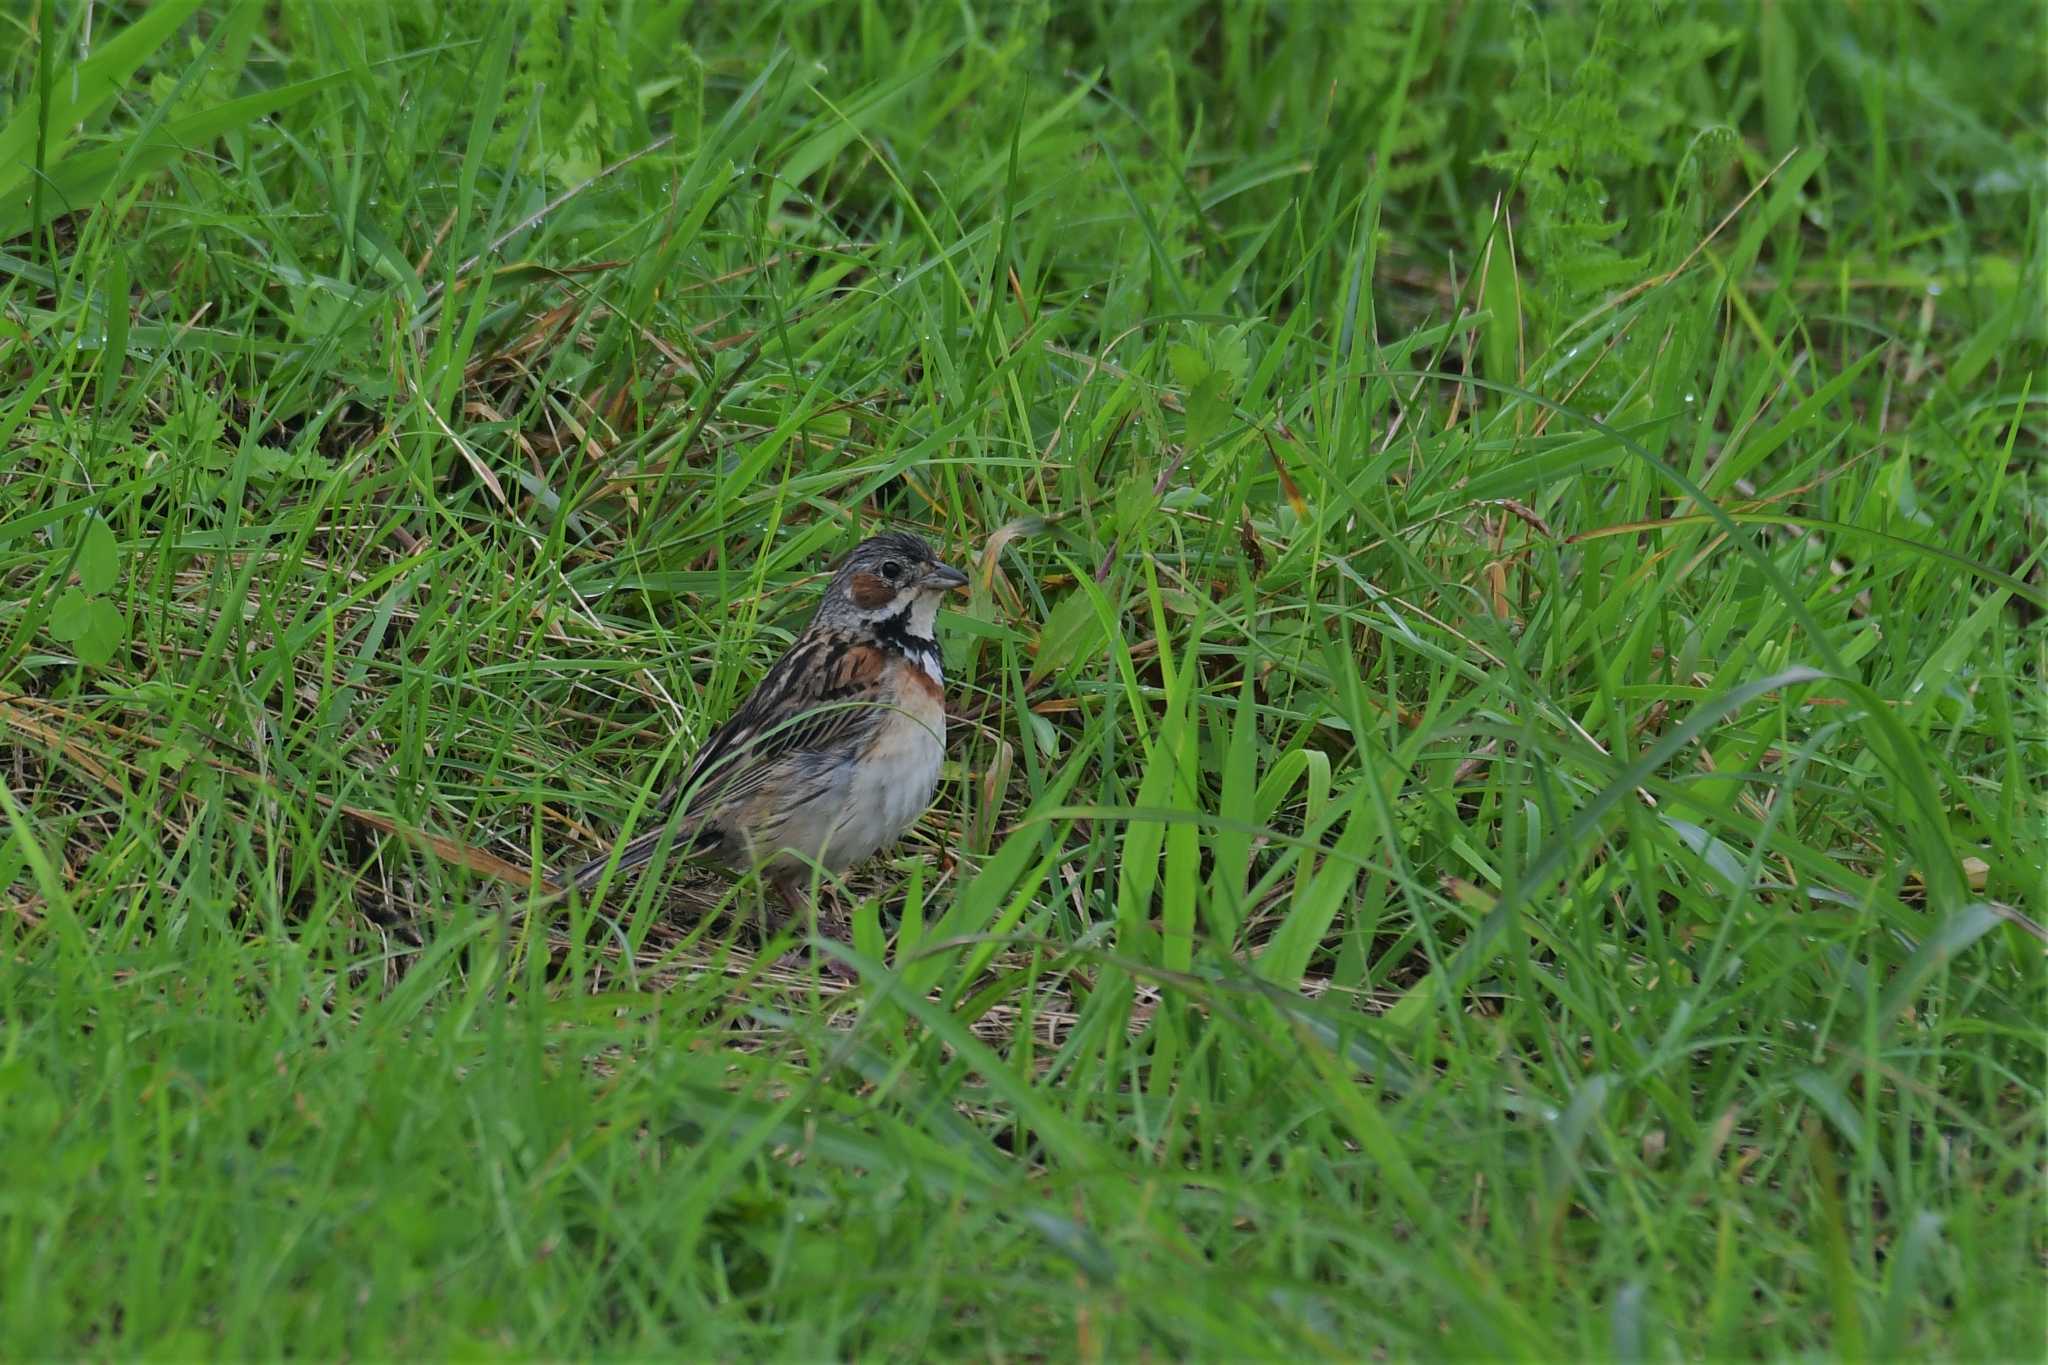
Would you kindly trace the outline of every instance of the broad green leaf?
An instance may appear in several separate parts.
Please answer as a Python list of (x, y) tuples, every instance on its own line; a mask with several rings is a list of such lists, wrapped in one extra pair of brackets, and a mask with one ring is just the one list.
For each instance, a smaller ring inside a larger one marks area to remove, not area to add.
[(128, 635), (128, 623), (120, 609), (107, 598), (92, 598), (87, 606), (85, 629), (74, 645), (79, 657), (88, 666), (98, 667), (107, 663)]
[(1106, 638), (1101, 619), (1089, 594), (1077, 588), (1056, 603), (1041, 628), (1031, 676), (1032, 683), (1059, 674), (1075, 661), (1098, 650)]
[(1200, 448), (1225, 427), (1231, 412), (1229, 390), (1243, 372), (1245, 356), (1242, 340), (1233, 337), (1229, 345), (1218, 343), (1215, 354), (1182, 342), (1169, 346), (1168, 363), (1182, 392), (1187, 425), (1186, 442), (1190, 449)]
[(1225, 428), (1230, 415), (1231, 405), (1220, 373), (1215, 375), (1188, 393), (1186, 400), (1187, 429), (1186, 440), (1190, 449), (1199, 449)]
[(1177, 385), (1184, 390), (1191, 390), (1209, 379), (1214, 368), (1208, 358), (1196, 347), (1183, 343), (1175, 343), (1168, 347), (1168, 363)]
[(51, 635), (60, 642), (69, 643), (76, 641), (88, 628), (88, 610), (92, 599), (79, 588), (70, 586), (61, 593), (50, 614), (48, 626)]
[(113, 532), (104, 520), (95, 516), (87, 518), (75, 568), (83, 590), (89, 594), (104, 594), (113, 587), (118, 573), (118, 546)]
[(108, 599), (88, 595), (76, 586), (64, 590), (51, 614), (48, 628), (54, 638), (69, 645), (82, 662), (95, 667), (106, 664), (127, 635), (127, 621), (118, 608)]

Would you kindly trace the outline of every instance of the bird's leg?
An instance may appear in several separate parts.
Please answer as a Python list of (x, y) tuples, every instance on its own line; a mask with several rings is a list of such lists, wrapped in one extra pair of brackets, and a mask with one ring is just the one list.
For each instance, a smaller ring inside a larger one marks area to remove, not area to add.
[(770, 910), (766, 916), (765, 932), (771, 934), (793, 923), (801, 926), (807, 922), (810, 907), (793, 874), (783, 874), (770, 876), (767, 882), (784, 907), (780, 914)]
[[(814, 908), (799, 887), (796, 875), (786, 874), (768, 878), (769, 883), (785, 907), (784, 914), (770, 917), (769, 934), (792, 923), (807, 928)], [(823, 891), (816, 906), (815, 918), (817, 933), (843, 943), (851, 943), (850, 927), (832, 905), (830, 891)], [(814, 959), (827, 973), (850, 981), (855, 976), (851, 968), (837, 958), (826, 955), (814, 955)], [(801, 966), (806, 955), (800, 949), (785, 957), (785, 965)]]

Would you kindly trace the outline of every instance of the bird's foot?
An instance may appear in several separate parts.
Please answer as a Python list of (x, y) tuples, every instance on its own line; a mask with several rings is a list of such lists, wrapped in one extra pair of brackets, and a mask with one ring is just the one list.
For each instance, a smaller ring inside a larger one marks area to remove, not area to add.
[[(776, 965), (786, 970), (803, 971), (813, 967), (835, 980), (850, 983), (858, 981), (858, 975), (850, 964), (828, 953), (818, 952), (807, 946), (801, 946), (787, 952), (777, 959)], [(771, 884), (786, 907), (786, 913), (774, 919), (768, 926), (770, 932), (789, 925), (802, 925), (813, 918), (810, 906), (801, 891), (791, 882), (778, 879)], [(817, 935), (842, 943), (851, 944), (851, 926), (829, 901), (822, 897), (816, 907), (814, 924)]]

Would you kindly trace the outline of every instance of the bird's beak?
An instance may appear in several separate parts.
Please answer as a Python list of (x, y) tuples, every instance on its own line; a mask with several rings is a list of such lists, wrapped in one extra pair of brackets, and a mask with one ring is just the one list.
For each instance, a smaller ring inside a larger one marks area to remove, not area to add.
[(956, 568), (943, 564), (935, 564), (926, 572), (921, 581), (923, 588), (939, 591), (944, 591), (964, 587), (969, 581), (968, 576)]

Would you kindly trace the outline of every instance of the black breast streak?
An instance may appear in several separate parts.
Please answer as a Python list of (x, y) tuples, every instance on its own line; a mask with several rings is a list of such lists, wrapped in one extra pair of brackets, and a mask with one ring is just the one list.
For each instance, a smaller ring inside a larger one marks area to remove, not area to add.
[(936, 672), (940, 661), (940, 651), (935, 638), (915, 636), (909, 632), (910, 607), (906, 605), (900, 612), (874, 622), (874, 629), (878, 640), (884, 648), (919, 665), (928, 664)]

